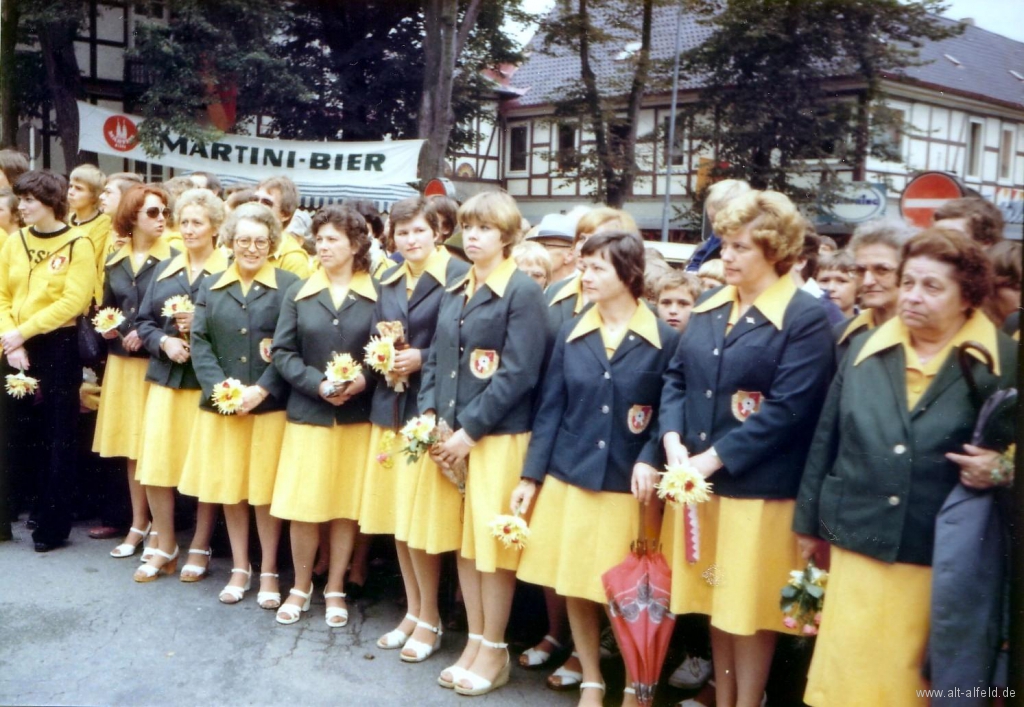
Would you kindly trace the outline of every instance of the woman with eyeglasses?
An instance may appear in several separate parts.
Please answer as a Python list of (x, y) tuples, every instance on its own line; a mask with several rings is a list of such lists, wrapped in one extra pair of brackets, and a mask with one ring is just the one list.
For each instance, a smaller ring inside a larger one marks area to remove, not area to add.
[[(128, 190), (121, 199), (113, 223), (115, 231), (129, 241), (107, 260), (105, 268), (102, 308), (117, 308), (125, 318), (118, 327), (102, 334), (108, 342), (109, 352), (97, 416), (93, 448), (101, 457), (123, 457), (127, 459), (127, 472), (132, 510), (132, 526), (124, 541), (111, 551), (111, 557), (124, 558), (133, 556), (150, 531), (148, 502), (143, 487), (136, 478), (136, 467), (141, 449), (144, 413), (149, 385), (145, 378), (150, 354), (143, 346), (138, 330), (141, 303), (159, 265), (176, 254), (162, 238), (169, 213), (167, 193), (154, 186), (138, 185)], [(169, 563), (171, 554), (156, 550), (155, 546), (147, 549), (143, 556), (147, 561), (154, 553)]]
[[(254, 509), (262, 557), (258, 604), (267, 610), (280, 607), (277, 565), (280, 522), (269, 513), (286, 418), (284, 412), (290, 388), (270, 361), (274, 334), (286, 290), (299, 279), (295, 275), (274, 267), (268, 259), (282, 238), (280, 224), (268, 207), (252, 202), (234, 209), (221, 232), (222, 241), (232, 250), (234, 261), (223, 273), (206, 279), (197, 297), (191, 333), (193, 367), (203, 392), (178, 487), (181, 493), (197, 497), (200, 503), (223, 504), (233, 561), (230, 580), (218, 597), (223, 604), (237, 604), (250, 588), (252, 570), (249, 559), (249, 508)], [(238, 411), (220, 414), (213, 400), (214, 388), (229, 379), (238, 380), (244, 386)], [(207, 548), (208, 538), (194, 538), (190, 548)]]

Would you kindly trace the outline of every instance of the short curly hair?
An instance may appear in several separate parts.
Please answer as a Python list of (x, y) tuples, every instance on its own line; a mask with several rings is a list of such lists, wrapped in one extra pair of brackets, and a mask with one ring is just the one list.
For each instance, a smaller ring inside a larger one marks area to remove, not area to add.
[(954, 271), (954, 277), (960, 286), (962, 298), (972, 310), (981, 306), (993, 292), (994, 280), (992, 265), (980, 244), (959, 231), (951, 229), (933, 227), (924, 230), (910, 239), (904, 244), (898, 274), (901, 279), (904, 268), (910, 258), (927, 258), (951, 265)]
[(268, 229), (268, 233), (271, 243), (269, 250), (270, 255), (275, 253), (281, 242), (282, 236), (282, 228), (277, 218), (268, 206), (257, 202), (250, 202), (240, 205), (232, 211), (221, 229), (220, 238), (220, 243), (229, 248), (233, 247), (237, 226), (240, 221), (247, 220), (264, 226)]
[(370, 251), (371, 243), (366, 220), (356, 209), (350, 206), (330, 205), (317, 212), (312, 219), (311, 232), (315, 240), (319, 230), (326, 225), (332, 225), (347, 236), (353, 253), (353, 272), (369, 272), (371, 261)]
[(750, 190), (732, 199), (715, 217), (714, 228), (717, 235), (724, 237), (731, 236), (748, 227), (753, 241), (761, 250), (767, 260), (772, 263), (777, 274), (785, 275), (800, 257), (804, 242), (805, 220), (787, 196), (781, 193), (773, 191)]
[(203, 188), (194, 188), (185, 191), (177, 199), (174, 207), (175, 223), (180, 223), (182, 211), (188, 206), (196, 206), (202, 209), (211, 223), (215, 232), (219, 230), (227, 217), (227, 213), (224, 202), (211, 190)]
[(1003, 239), (1004, 219), (998, 207), (987, 200), (979, 197), (968, 197), (948, 201), (940, 205), (933, 213), (933, 221), (937, 222), (946, 219), (966, 219), (969, 230), (969, 235), (977, 242), (984, 246), (991, 246)]

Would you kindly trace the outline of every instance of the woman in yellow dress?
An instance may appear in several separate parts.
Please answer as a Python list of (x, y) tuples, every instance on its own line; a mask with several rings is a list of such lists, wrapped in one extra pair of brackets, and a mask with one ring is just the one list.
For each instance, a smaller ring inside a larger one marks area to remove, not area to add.
[[(487, 192), (472, 197), (458, 211), (466, 255), (473, 264), (467, 276), (449, 286), (442, 300), (434, 341), (424, 372), (418, 407), (425, 412), (433, 412), (455, 432), (430, 452), (433, 459), (443, 467), (467, 461), (463, 532), (458, 563), (459, 578), (468, 618), (469, 640), (457, 663), (441, 672), (439, 683), (464, 695), (482, 695), (509, 681), (509, 657), (504, 637), (512, 601), (519, 558), (517, 551), (501, 547), (488, 528), (495, 517), (508, 511), (508, 500), (520, 476), (528, 442), (534, 395), (546, 348), (545, 310), (542, 291), (530, 277), (518, 269), (510, 254), (520, 236), (521, 216), (514, 200), (505, 193)], [(449, 520), (435, 517), (424, 522)]]
[[(251, 585), (251, 568), (249, 558), (249, 508), (254, 510), (262, 554), (259, 605), (269, 610), (280, 606), (277, 565), (280, 522), (269, 513), (284, 427), (289, 387), (271, 363), (273, 336), (286, 290), (299, 279), (293, 274), (273, 267), (267, 260), (282, 238), (280, 224), (266, 205), (251, 203), (232, 211), (221, 232), (223, 243), (233, 251), (234, 261), (221, 275), (207, 278), (198, 294), (191, 330), (191, 357), (202, 394), (178, 488), (184, 494), (197, 497), (201, 503), (223, 504), (233, 559), (232, 576), (218, 597), (223, 604), (240, 603)], [(219, 414), (213, 400), (214, 388), (232, 378), (242, 384), (240, 407), (233, 413)], [(202, 548), (208, 544), (208, 538), (194, 538), (191, 547)]]
[[(132, 557), (150, 529), (148, 501), (144, 490), (136, 477), (136, 465), (141, 449), (146, 399), (150, 383), (145, 379), (150, 357), (138, 333), (142, 301), (159, 265), (176, 254), (162, 238), (169, 214), (167, 193), (157, 187), (138, 185), (129, 189), (122, 197), (113, 221), (115, 231), (129, 241), (106, 261), (101, 307), (118, 309), (124, 319), (118, 327), (102, 334), (108, 341), (109, 351), (99, 403), (93, 449), (102, 457), (125, 457), (132, 510), (132, 526), (124, 541), (111, 551), (111, 556), (119, 558)], [(152, 552), (148, 548), (143, 558), (148, 560)]]
[[(399, 626), (378, 639), (377, 646), (386, 649), (400, 649), (403, 662), (421, 662), (432, 654), (440, 621), (438, 601), (441, 553), (459, 549), (462, 528), (458, 520), (461, 498), (456, 488), (439, 474), (436, 465), (425, 455), (416, 463), (407, 462), (404, 454), (394, 450), (381, 462), (381, 444), (389, 430), (392, 435), (418, 414), (417, 399), (420, 388), (422, 364), (427, 360), (435, 331), (440, 304), (446, 284), (465, 275), (468, 266), (439, 245), (440, 223), (431, 201), (417, 196), (397, 202), (390, 212), (390, 236), (404, 263), (383, 273), (374, 321), (401, 321), (408, 346), (396, 354), (396, 373), (405, 379), (403, 391), (380, 380), (374, 391), (371, 418), (373, 425), (367, 476), (364, 483), (360, 522), (362, 532), (394, 534), (409, 609)], [(418, 514), (429, 513), (440, 522), (429, 524), (420, 522)]]
[[(141, 450), (135, 477), (144, 487), (153, 517), (153, 528), (158, 533), (156, 546), (161, 552), (153, 557), (134, 574), (137, 582), (151, 581), (164, 572), (168, 554), (173, 554), (175, 546), (174, 493), (179, 481), (200, 399), (200, 387), (191, 363), (189, 331), (193, 316), (192, 312), (164, 313), (170, 300), (183, 297), (194, 304), (203, 283), (209, 276), (222, 272), (227, 266), (227, 258), (216, 246), (217, 233), (225, 218), (223, 202), (209, 191), (196, 189), (184, 192), (176, 204), (177, 219), (186, 251), (159, 265), (142, 304), (138, 331), (144, 345), (151, 355), (146, 378), (151, 384), (147, 398)], [(198, 507), (196, 538), (208, 540), (213, 528), (215, 507), (201, 502)], [(200, 560), (203, 564), (187, 564), (182, 570), (181, 581), (192, 582), (205, 577), (207, 560)], [(209, 547), (205, 545), (189, 548), (188, 555), (209, 558)]]
[(330, 541), (328, 577), (324, 593), (327, 626), (338, 629), (348, 623), (344, 577), (352, 555), (370, 439), (370, 406), (372, 387), (367, 387), (368, 376), (360, 372), (350, 382), (329, 381), (325, 371), (335, 355), (348, 354), (355, 363), (361, 361), (369, 338), (377, 293), (369, 269), (370, 244), (363, 217), (350, 207), (328, 206), (317, 213), (311, 224), (321, 268), (307, 279), (292, 286), (285, 295), (275, 337), (273, 355), (275, 367), (292, 389), (287, 408), (288, 416), (271, 509), (273, 517), (290, 520), (295, 584), (275, 618), (282, 624), (294, 624), (310, 606), (313, 587), (313, 571), (321, 523), (328, 523)]

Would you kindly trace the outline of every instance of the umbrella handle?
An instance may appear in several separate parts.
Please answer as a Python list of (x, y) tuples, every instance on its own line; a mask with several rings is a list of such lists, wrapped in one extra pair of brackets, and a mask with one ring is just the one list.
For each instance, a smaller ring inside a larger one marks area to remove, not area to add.
[(971, 365), (972, 357), (968, 352), (973, 349), (981, 355), (990, 373), (994, 367), (994, 360), (992, 355), (984, 345), (974, 341), (966, 341), (957, 348), (957, 358), (963, 375), (968, 385), (972, 400), (976, 408), (981, 408), (984, 398), (979, 390)]
[(637, 538), (633, 544), (634, 551), (638, 554), (646, 554), (656, 546), (656, 542), (652, 544), (647, 531), (647, 504), (643, 502), (637, 501), (638, 515), (638, 533)]

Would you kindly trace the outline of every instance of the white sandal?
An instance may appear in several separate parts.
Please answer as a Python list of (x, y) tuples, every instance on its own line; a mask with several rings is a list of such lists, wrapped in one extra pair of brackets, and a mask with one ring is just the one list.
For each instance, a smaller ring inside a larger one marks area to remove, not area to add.
[[(410, 638), (409, 634), (407, 634), (398, 627), (380, 637), (376, 643), (377, 647), (388, 650), (399, 649), (403, 647)], [(419, 619), (411, 614), (407, 613), (402, 621), (409, 620), (418, 625)]]
[[(486, 694), (504, 685), (509, 681), (511, 663), (507, 651), (508, 643), (497, 643), (482, 639), (481, 646), (496, 649), (504, 649), (506, 653), (506, 661), (492, 682), (470, 671), (466, 670), (455, 686), (456, 693), (465, 696), (477, 696)], [(461, 686), (460, 682), (468, 682), (471, 686), (467, 689)]]
[(592, 682), (580, 682), (579, 688), (581, 691), (587, 689), (595, 689), (599, 690), (603, 692), (606, 691), (606, 686), (604, 683)]
[[(181, 574), (179, 578), (181, 582), (190, 583), (198, 582), (206, 577), (208, 573), (208, 566), (201, 566), (190, 564), (186, 564), (181, 569)], [(190, 548), (187, 553), (187, 555), (195, 554), (199, 555), (203, 555), (209, 558), (212, 556), (210, 549), (205, 550)], [(186, 573), (192, 573), (187, 576)]]
[[(417, 627), (426, 629), (437, 635), (433, 644), (427, 644), (412, 638), (407, 641), (400, 655), (402, 661), (410, 663), (417, 663), (422, 662), (428, 658), (440, 648), (443, 634), (439, 625), (434, 627), (425, 622), (417, 621)], [(405, 650), (411, 650), (414, 655), (407, 655)]]
[(276, 621), (281, 624), (288, 625), (296, 623), (303, 612), (307, 612), (310, 608), (311, 600), (312, 586), (308, 593), (293, 587), (288, 594), (298, 596), (304, 599), (304, 603), (301, 607), (295, 604), (283, 603), (278, 609), (276, 616)]
[[(443, 670), (438, 677), (437, 681), (440, 686), (446, 689), (454, 689), (457, 682), (463, 678), (468, 671), (460, 666), (456, 665), (451, 665)], [(482, 641), (484, 637), (480, 634), (469, 633), (467, 637), (469, 641), (477, 640)], [(443, 676), (446, 671), (452, 675), (452, 681), (445, 680)]]
[[(333, 607), (326, 607), (325, 623), (331, 628), (341, 628), (346, 626), (348, 622), (349, 613), (347, 608)], [(330, 598), (336, 598), (345, 599), (347, 595), (342, 592), (326, 592), (323, 594), (325, 601)], [(341, 623), (332, 622), (332, 619), (340, 619)]]
[[(564, 691), (577, 689), (583, 678), (582, 672), (567, 669), (564, 664), (548, 677), (545, 684), (550, 689), (557, 691)], [(571, 657), (579, 658), (578, 652), (572, 651)], [(553, 678), (558, 678), (560, 682), (556, 683), (551, 682)]]
[[(149, 541), (152, 543), (148, 546), (143, 548), (143, 552), (140, 558), (140, 562), (146, 563), (152, 556), (155, 546), (155, 541)], [(154, 539), (158, 537), (158, 531), (152, 531), (148, 533), (148, 539)]]
[(535, 646), (525, 650), (520, 654), (519, 661), (519, 665), (524, 668), (530, 669), (542, 667), (550, 660), (553, 653), (562, 649), (562, 644), (550, 635), (545, 635), (540, 643), (547, 642), (553, 646), (554, 651), (547, 651), (539, 649)]
[(147, 564), (141, 565), (135, 572), (133, 576), (134, 581), (141, 583), (151, 582), (161, 575), (169, 575), (175, 573), (180, 550), (176, 547), (172, 555), (156, 548), (151, 551), (153, 555), (165, 558), (166, 562), (161, 566), (157, 567)]
[[(260, 608), (267, 610), (274, 610), (280, 608), (282, 601), (280, 591), (259, 591), (257, 595), (257, 602)], [(263, 577), (268, 577), (279, 578), (279, 574), (275, 573), (263, 572), (260, 574), (261, 582)]]
[(109, 553), (112, 557), (120, 559), (133, 556), (138, 550), (139, 547), (144, 543), (152, 525), (151, 523), (143, 530), (134, 527), (130, 527), (129, 534), (133, 532), (141, 536), (140, 542), (134, 544), (130, 543), (122, 543), (118, 545)]
[[(251, 587), (251, 568), (247, 569), (232, 568), (230, 573), (238, 573), (246, 575), (246, 580), (244, 586), (240, 587), (229, 584), (224, 587), (219, 595), (219, 599), (222, 603), (229, 604), (236, 604), (241, 602), (244, 598), (245, 594)], [(225, 597), (234, 599), (234, 601), (225, 601)]]

